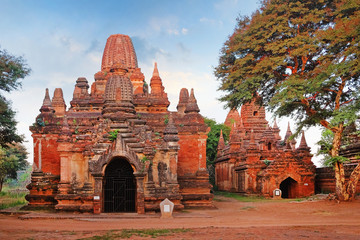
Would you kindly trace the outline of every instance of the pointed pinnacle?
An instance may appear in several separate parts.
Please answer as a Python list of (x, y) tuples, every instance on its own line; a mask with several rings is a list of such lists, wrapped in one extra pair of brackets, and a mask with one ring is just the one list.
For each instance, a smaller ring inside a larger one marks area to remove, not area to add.
[(43, 102), (43, 106), (50, 107), (52, 106), (49, 94), (49, 90), (47, 87), (46, 90), (45, 96)]
[(308, 147), (305, 137), (304, 129), (302, 132), (302, 134), (301, 141), (299, 147), (300, 148), (307, 148)]
[(154, 76), (159, 77), (159, 72), (157, 66), (157, 62), (155, 62), (153, 73), (153, 77), (156, 77)]

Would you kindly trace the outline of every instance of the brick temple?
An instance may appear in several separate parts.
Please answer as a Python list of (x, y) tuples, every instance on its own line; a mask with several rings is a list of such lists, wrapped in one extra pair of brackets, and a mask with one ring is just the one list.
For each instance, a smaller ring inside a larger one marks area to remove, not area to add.
[(187, 207), (213, 207), (206, 165), (206, 144), (208, 129), (201, 115), (193, 90), (181, 89), (176, 112), (168, 111), (169, 101), (156, 64), (149, 85), (146, 83), (144, 75), (138, 65), (136, 54), (131, 40), (127, 35), (116, 34), (108, 38), (103, 54), (101, 70), (94, 75), (95, 80), (90, 87), (86, 78), (77, 78), (72, 100), (68, 109), (64, 100), (62, 89), (56, 88), (51, 99), (47, 88), (44, 100), (34, 124), (30, 128), (33, 137), (34, 149), (34, 166), (31, 182), (28, 186), (30, 193), (25, 197), (29, 202), (28, 207), (44, 208), (49, 207), (59, 210), (100, 213), (105, 212), (133, 212), (142, 213), (159, 210), (159, 203), (167, 198), (173, 202), (177, 210)]
[(312, 157), (303, 132), (300, 144), (296, 149), (296, 141), (289, 138), (292, 134), (289, 125), (284, 140), (279, 135), (280, 130), (275, 122), (272, 128), (269, 126), (268, 122), (265, 118), (265, 109), (259, 106), (254, 99), (251, 103), (245, 104), (241, 107), (241, 116), (237, 110), (230, 110), (224, 124), (232, 128), (231, 130), (228, 143), (225, 144), (222, 132), (219, 141), (217, 158), (215, 164), (215, 181), (218, 188), (220, 190), (267, 196), (272, 198), (274, 189), (281, 189), (283, 198), (292, 198), (309, 196), (314, 194), (315, 184), (315, 165), (311, 162)]

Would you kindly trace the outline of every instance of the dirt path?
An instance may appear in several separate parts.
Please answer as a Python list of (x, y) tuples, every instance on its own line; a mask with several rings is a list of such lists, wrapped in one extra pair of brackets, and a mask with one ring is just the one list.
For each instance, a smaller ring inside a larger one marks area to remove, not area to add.
[[(106, 235), (110, 230), (133, 229), (166, 229), (181, 228), (190, 229), (190, 231), (173, 234), (169, 236), (160, 236), (159, 239), (360, 239), (360, 200), (349, 203), (339, 203), (326, 201), (294, 202), (273, 201), (257, 202), (239, 202), (235, 200), (222, 197), (217, 197), (219, 201), (215, 202), (217, 210), (194, 210), (176, 214), (173, 219), (161, 219), (156, 215), (138, 216), (134, 215), (104, 214), (95, 216), (89, 215), (71, 215), (71, 219), (55, 219), (60, 216), (65, 218), (69, 215), (51, 214), (53, 215), (33, 214), (34, 219), (22, 220), (15, 216), (0, 215), (0, 239), (76, 239), (98, 235)], [(151, 237), (132, 236), (132, 239), (146, 239)]]

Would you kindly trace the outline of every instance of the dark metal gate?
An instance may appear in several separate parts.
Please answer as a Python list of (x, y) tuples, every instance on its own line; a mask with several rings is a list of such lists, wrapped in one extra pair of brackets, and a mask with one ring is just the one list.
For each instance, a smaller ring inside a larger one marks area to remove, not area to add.
[(135, 212), (135, 198), (136, 188), (135, 179), (133, 174), (133, 170), (131, 166), (125, 159), (118, 158), (112, 160), (106, 168), (104, 180), (104, 212)]

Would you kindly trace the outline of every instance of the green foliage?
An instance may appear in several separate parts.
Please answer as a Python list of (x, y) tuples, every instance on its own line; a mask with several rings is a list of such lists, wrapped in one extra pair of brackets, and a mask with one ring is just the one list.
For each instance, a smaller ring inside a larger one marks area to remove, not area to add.
[[(229, 109), (236, 108), (258, 96), (259, 103), (271, 110), (276, 117), (290, 116), (297, 122), (297, 128), (293, 136), (297, 136), (303, 128), (314, 126), (321, 126), (331, 131), (334, 135), (331, 144), (325, 145), (324, 153), (329, 154), (324, 164), (336, 166), (334, 171), (338, 171), (347, 159), (339, 155), (344, 130), (346, 126), (353, 123), (358, 117), (360, 106), (360, 69), (359, 65), (360, 49), (360, 0), (262, 0), (260, 9), (250, 17), (240, 17), (235, 31), (224, 44), (218, 65), (215, 70), (215, 74), (221, 84), (219, 89), (225, 92), (221, 100), (226, 102)], [(346, 199), (353, 195), (349, 186), (358, 184), (356, 178), (352, 178), (346, 182), (341, 174), (336, 174), (336, 194), (339, 199)]]
[(9, 145), (6, 147), (8, 148), (0, 147), (0, 192), (1, 192), (4, 181), (8, 178), (15, 179), (17, 178), (17, 171), (19, 170), (23, 170), (27, 167), (28, 163), (26, 160), (28, 154), (25, 147), (19, 143), (18, 143), (14, 145)]
[(23, 136), (18, 134), (17, 133), (16, 125), (17, 123), (15, 119), (15, 111), (12, 110), (10, 102), (0, 95), (0, 146), (5, 147), (10, 143), (15, 142), (22, 142), (23, 140)]
[(302, 128), (320, 124), (333, 131), (344, 121), (352, 122), (360, 106), (359, 55), (360, 26), (359, 1), (353, 0), (333, 0), (312, 1), (274, 0), (270, 1), (262, 0), (260, 9), (250, 17), (240, 17), (235, 31), (224, 44), (218, 67), (214, 71), (221, 84), (220, 89), (226, 93), (221, 100), (227, 102), (227, 106), (231, 108), (237, 107), (251, 100), (257, 93), (262, 97), (261, 102), (278, 116), (286, 116), (291, 115), (298, 123), (297, 134)]
[(141, 161), (143, 165), (142, 168), (141, 172), (144, 172), (145, 170), (145, 166), (146, 162), (150, 161), (150, 159), (149, 159), (145, 156), (139, 161)]
[(84, 238), (82, 239), (94, 240), (113, 239), (132, 238), (133, 236), (137, 236), (143, 238), (149, 238), (147, 237), (155, 238), (163, 236), (170, 236), (174, 234), (177, 234), (192, 231), (189, 229), (145, 229), (141, 230), (135, 229), (124, 229), (120, 231), (111, 230), (104, 235), (101, 235), (95, 236), (88, 238)]
[(270, 165), (271, 161), (267, 159), (266, 158), (263, 162), (268, 166)]
[(0, 210), (8, 208), (26, 204), (27, 202), (25, 199), (25, 194), (26, 196), (27, 192), (14, 190), (10, 189), (7, 189), (2, 192), (0, 192)]
[(220, 136), (221, 129), (223, 131), (223, 135), (225, 142), (227, 142), (229, 137), (230, 132), (230, 128), (227, 126), (223, 124), (217, 124), (215, 120), (211, 119), (205, 117), (204, 120), (206, 125), (210, 127), (211, 129), (209, 133), (208, 134), (207, 144), (206, 146), (207, 162), (211, 164), (216, 160), (217, 152), (217, 148)]
[(145, 155), (141, 160), (142, 163), (147, 163), (145, 162), (150, 161), (150, 159), (148, 159)]
[(36, 119), (36, 124), (39, 126), (44, 127), (45, 125), (45, 123), (41, 117), (40, 117)]
[(210, 127), (210, 131), (208, 134), (208, 136), (206, 144), (206, 155), (207, 157), (206, 162), (209, 173), (209, 180), (210, 184), (212, 184), (214, 189), (218, 189), (217, 188), (215, 184), (215, 170), (214, 163), (216, 159), (217, 155), (217, 148), (220, 136), (221, 131), (222, 129), (223, 133), (224, 141), (227, 142), (229, 137), (230, 132), (230, 128), (227, 126), (223, 124), (218, 124), (215, 120), (211, 119), (205, 117), (204, 120), (208, 127)]
[(217, 196), (221, 196), (229, 198), (232, 198), (237, 200), (241, 202), (260, 202), (265, 201), (267, 200), (263, 197), (253, 196), (244, 196), (237, 193), (226, 192), (216, 191), (215, 193), (215, 197)]
[(322, 135), (320, 141), (319, 140), (317, 144), (321, 147), (320, 148), (317, 153), (317, 155), (322, 155), (323, 157), (323, 164), (326, 166), (334, 166), (335, 163), (338, 162), (344, 163), (349, 161), (349, 159), (345, 157), (341, 156), (331, 156), (331, 150), (333, 147), (333, 143), (334, 133), (330, 130), (326, 129), (322, 131)]
[(120, 131), (116, 130), (112, 130), (114, 131), (110, 131), (109, 134), (109, 140), (111, 141), (115, 141), (117, 139), (118, 133)]
[(28, 68), (23, 58), (10, 55), (6, 50), (0, 50), (0, 146), (5, 147), (8, 143), (17, 142), (23, 142), (23, 136), (17, 134), (16, 129), (15, 112), (11, 108), (11, 102), (6, 99), (3, 95), (2, 91), (9, 92), (19, 89), (22, 85), (20, 79), (22, 79), (30, 73), (30, 68)]
[(30, 182), (31, 181), (32, 165), (28, 164), (27, 165), (25, 169), (26, 170), (21, 170), (17, 171), (17, 177), (16, 179), (8, 178), (6, 180), (4, 184), (4, 185), (14, 189), (26, 189), (26, 184), (27, 186)]
[(317, 142), (317, 143), (320, 147), (317, 153), (318, 157), (320, 155), (322, 155), (324, 158), (323, 162), (325, 166), (329, 166), (325, 163), (331, 162), (331, 154), (330, 152), (332, 148), (333, 144), (334, 133), (330, 130), (326, 129), (322, 131), (322, 135), (320, 141)]
[(169, 119), (168, 115), (165, 115), (164, 124), (167, 125), (169, 121)]
[(29, 74), (31, 70), (28, 67), (25, 61), (22, 57), (17, 57), (10, 54), (5, 50), (0, 50), (0, 90), (6, 91), (7, 92), (11, 92), (12, 90), (16, 90), (20, 88), (22, 84), (19, 80), (24, 78)]

